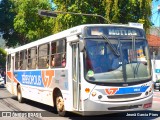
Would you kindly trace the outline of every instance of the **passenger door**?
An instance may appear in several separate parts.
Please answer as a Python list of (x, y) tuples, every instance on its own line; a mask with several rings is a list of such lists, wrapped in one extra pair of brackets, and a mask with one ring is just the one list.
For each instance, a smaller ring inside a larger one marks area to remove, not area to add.
[(79, 110), (81, 108), (80, 105), (80, 94), (81, 88), (80, 83), (81, 85), (80, 80), (80, 68), (79, 49), (78, 45), (80, 44), (77, 43), (73, 43), (72, 46), (72, 76), (73, 92), (73, 107), (75, 110)]

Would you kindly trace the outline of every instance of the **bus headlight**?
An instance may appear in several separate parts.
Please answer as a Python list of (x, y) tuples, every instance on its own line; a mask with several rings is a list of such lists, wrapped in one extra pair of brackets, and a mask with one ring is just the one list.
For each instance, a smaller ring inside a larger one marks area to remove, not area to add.
[(102, 100), (103, 96), (104, 95), (100, 92), (95, 90), (93, 91), (92, 91), (90, 95), (90, 99), (95, 101)]
[(96, 92), (92, 92), (92, 95), (93, 97), (96, 96)]
[(153, 92), (152, 84), (145, 93), (146, 96), (151, 95)]
[(149, 92), (152, 92), (152, 88), (151, 89), (150, 87)]

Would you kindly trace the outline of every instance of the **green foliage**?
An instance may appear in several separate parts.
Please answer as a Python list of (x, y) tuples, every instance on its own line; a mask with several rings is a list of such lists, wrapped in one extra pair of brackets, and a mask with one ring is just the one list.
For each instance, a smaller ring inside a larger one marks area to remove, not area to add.
[(53, 18), (44, 17), (40, 17), (38, 14), (38, 10), (41, 9), (50, 10), (51, 7), (48, 1), (49, 0), (17, 0), (19, 1), (14, 1), (14, 5), (16, 6), (15, 13), (16, 11), (16, 15), (14, 21), (14, 26), (15, 30), (23, 36), (25, 37), (23, 38), (26, 42), (23, 43), (27, 43), (38, 39), (49, 35), (52, 34), (53, 24)]
[(3, 37), (6, 41), (8, 46), (22, 45), (38, 39), (69, 28), (72, 27), (83, 24), (104, 23), (121, 23), (126, 24), (129, 22), (136, 22), (143, 23), (146, 30), (147, 30), (151, 24), (150, 25), (151, 8), (151, 4), (152, 0), (95, 0), (54, 0), (54, 2), (58, 7), (57, 11), (70, 12), (82, 13), (91, 14), (97, 14), (105, 17), (108, 21), (108, 22), (103, 19), (99, 17), (91, 16), (85, 16), (66, 14), (59, 14), (56, 18), (42, 17), (38, 15), (38, 9), (51, 10), (51, 6), (48, 0), (1, 0), (0, 7), (0, 15), (2, 16), (0, 20), (0, 31), (4, 33)]
[(16, 0), (18, 1), (12, 0), (1, 0), (0, 5), (0, 13), (1, 17), (0, 22), (0, 32), (4, 33), (3, 34), (3, 38), (5, 39), (6, 43), (7, 46), (12, 47), (16, 46), (18, 43), (18, 45), (22, 45), (38, 39), (49, 35), (53, 33), (53, 28), (54, 22), (53, 18), (41, 17), (38, 14), (38, 9), (43, 9), (50, 10), (51, 7), (48, 1), (49, 0)]
[[(104, 11), (104, 6), (102, 5), (102, 1), (92, 0), (74, 0), (76, 1), (70, 0), (64, 1), (58, 0), (54, 0), (55, 3), (58, 7), (57, 11), (70, 12), (82, 13), (91, 14), (98, 14), (104, 16), (104, 12), (101, 11)], [(78, 15), (64, 14), (66, 15), (61, 14), (57, 17), (56, 21), (55, 28), (59, 27), (59, 29), (54, 29), (54, 33), (55, 32), (67, 29), (71, 27), (83, 24), (101, 23), (104, 23), (104, 20), (102, 18), (89, 16), (82, 16)]]
[[(67, 1), (59, 0), (54, 0), (54, 1), (58, 7), (58, 11), (71, 12), (83, 13), (94, 14), (98, 14), (104, 16), (107, 20), (108, 18), (108, 22), (105, 21), (100, 18), (96, 17), (77, 16), (68, 14), (66, 15), (59, 15), (57, 19), (56, 20), (56, 26), (54, 30), (55, 31), (57, 32), (57, 30), (59, 31), (78, 25), (82, 24), (101, 23), (117, 23), (128, 24), (128, 22), (136, 22), (143, 23), (146, 30), (150, 27), (151, 23), (150, 24), (151, 8), (151, 4), (152, 0), (127, 0), (98, 0), (100, 1), (94, 0), (74, 0), (76, 1), (70, 0), (65, 0)], [(56, 29), (58, 25), (59, 27), (60, 28)]]
[(121, 23), (125, 24), (129, 22), (136, 22), (143, 23), (146, 30), (150, 27), (151, 23), (150, 21), (151, 11), (151, 6), (152, 0), (121, 0), (105, 0), (103, 3), (105, 7), (106, 14), (105, 16), (113, 23)]
[(0, 32), (4, 33), (3, 34), (3, 39), (6, 41), (6, 45), (10, 47), (11, 46), (13, 46), (17, 44), (20, 40), (18, 36), (18, 33), (14, 31), (14, 27), (13, 24), (15, 13), (13, 12), (14, 6), (10, 0), (1, 0), (0, 5), (0, 17), (1, 15), (0, 22)]
[(0, 49), (0, 67), (5, 68), (6, 60), (6, 56), (7, 54), (5, 50), (1, 48)]

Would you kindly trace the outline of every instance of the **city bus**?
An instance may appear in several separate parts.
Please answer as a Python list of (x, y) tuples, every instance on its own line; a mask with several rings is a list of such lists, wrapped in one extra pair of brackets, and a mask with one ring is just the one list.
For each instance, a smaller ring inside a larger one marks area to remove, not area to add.
[(6, 87), (9, 92), (16, 96), (19, 102), (23, 102), (24, 99), (27, 99), (55, 107), (60, 116), (65, 116), (69, 112), (80, 114), (84, 116), (89, 115), (97, 115), (121, 112), (125, 111), (142, 110), (149, 109), (152, 107), (153, 89), (152, 75), (151, 60), (149, 52), (149, 49), (144, 30), (140, 27), (133, 24), (83, 24), (85, 25), (80, 25), (49, 36), (8, 51), (6, 66), (7, 66)]

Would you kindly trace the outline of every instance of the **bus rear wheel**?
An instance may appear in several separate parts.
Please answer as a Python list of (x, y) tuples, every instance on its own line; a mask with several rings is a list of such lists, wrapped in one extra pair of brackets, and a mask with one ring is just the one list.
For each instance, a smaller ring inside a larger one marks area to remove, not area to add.
[(62, 96), (59, 92), (56, 97), (56, 108), (59, 115), (60, 116), (66, 116), (66, 113), (64, 105), (64, 101)]
[(20, 103), (24, 102), (23, 101), (21, 89), (20, 85), (18, 85), (17, 90), (17, 98)]

